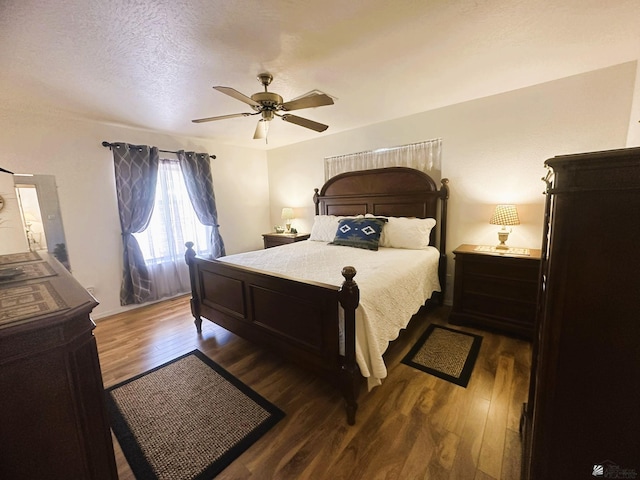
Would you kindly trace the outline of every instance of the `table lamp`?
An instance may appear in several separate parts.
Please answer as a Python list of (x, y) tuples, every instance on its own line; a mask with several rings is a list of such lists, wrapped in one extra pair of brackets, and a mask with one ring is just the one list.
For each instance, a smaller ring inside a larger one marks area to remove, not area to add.
[(512, 229), (507, 230), (506, 226), (519, 225), (520, 223), (516, 205), (497, 205), (493, 214), (490, 220), (490, 224), (497, 225), (501, 225), (502, 229), (498, 231), (498, 236), (500, 243), (494, 248), (499, 249), (509, 249), (505, 243)]
[(291, 226), (291, 220), (296, 217), (294, 217), (294, 212), (293, 208), (287, 207), (286, 207), (282, 209), (281, 218), (285, 220), (286, 232), (290, 234)]

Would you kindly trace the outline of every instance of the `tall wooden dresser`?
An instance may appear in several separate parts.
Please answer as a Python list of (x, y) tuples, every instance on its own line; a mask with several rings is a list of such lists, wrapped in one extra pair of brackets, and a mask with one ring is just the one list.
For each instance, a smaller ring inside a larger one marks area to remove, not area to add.
[(544, 163), (549, 169), (538, 312), (533, 349), (532, 370), (529, 398), (523, 409), (521, 425), (523, 438), (523, 479), (640, 478), (640, 148), (633, 148), (554, 157)]
[(105, 407), (104, 392), (95, 338), (92, 333), (95, 326), (89, 316), (97, 303), (54, 258), (42, 253), (26, 253), (0, 256), (0, 479), (85, 479), (98, 480), (117, 479), (112, 439)]

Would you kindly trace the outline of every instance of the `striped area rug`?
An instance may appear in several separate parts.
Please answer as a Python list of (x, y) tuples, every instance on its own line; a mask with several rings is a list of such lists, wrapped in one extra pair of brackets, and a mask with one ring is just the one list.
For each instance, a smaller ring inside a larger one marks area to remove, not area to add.
[(163, 365), (107, 389), (107, 403), (114, 433), (136, 478), (153, 480), (212, 479), (285, 416), (283, 412), (199, 351), (195, 350)]
[(482, 340), (481, 336), (460, 331), (431, 323), (425, 332), (403, 359), (403, 363), (463, 387), (467, 386), (481, 346)]

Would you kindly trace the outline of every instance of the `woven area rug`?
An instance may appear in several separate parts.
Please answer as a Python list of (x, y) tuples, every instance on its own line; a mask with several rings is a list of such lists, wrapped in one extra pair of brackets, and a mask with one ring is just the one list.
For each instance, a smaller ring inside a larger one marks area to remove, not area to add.
[(425, 332), (408, 353), (402, 361), (403, 363), (448, 381), (463, 387), (467, 386), (481, 346), (482, 337), (431, 323)]
[(201, 480), (213, 478), (285, 416), (283, 412), (199, 351), (195, 350), (161, 366), (107, 389), (107, 404), (114, 433), (137, 479), (169, 479), (173, 480), (194, 479)]

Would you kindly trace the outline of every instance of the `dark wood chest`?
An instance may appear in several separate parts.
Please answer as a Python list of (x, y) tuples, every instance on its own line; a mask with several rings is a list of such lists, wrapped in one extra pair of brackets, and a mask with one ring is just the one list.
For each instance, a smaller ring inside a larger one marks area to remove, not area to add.
[(97, 303), (56, 260), (42, 253), (43, 261), (3, 264), (0, 260), (0, 268), (19, 268), (30, 272), (31, 278), (18, 281), (2, 281), (0, 285), (0, 477), (8, 479), (117, 479), (112, 439), (105, 407), (103, 386), (95, 338), (92, 332), (95, 326), (89, 315)]
[(547, 189), (539, 307), (534, 341), (529, 399), (523, 410), (522, 423), (524, 452), (523, 461), (523, 478), (541, 480), (567, 478), (640, 478), (640, 417), (638, 410), (640, 395), (640, 279), (640, 148), (553, 157), (546, 162), (549, 172)]

